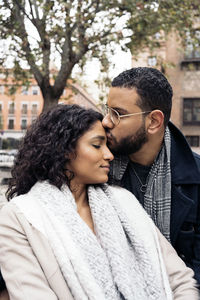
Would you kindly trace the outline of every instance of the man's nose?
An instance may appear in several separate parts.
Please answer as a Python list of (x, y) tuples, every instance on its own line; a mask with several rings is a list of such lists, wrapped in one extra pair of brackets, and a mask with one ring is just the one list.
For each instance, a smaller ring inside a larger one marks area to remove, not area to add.
[(104, 128), (108, 128), (112, 129), (114, 126), (114, 125), (110, 118), (109, 114), (106, 114), (102, 121), (102, 124)]

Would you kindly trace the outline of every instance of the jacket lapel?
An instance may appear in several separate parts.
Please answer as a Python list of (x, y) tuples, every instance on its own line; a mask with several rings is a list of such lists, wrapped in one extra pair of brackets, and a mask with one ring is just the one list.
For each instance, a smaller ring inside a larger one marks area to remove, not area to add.
[(171, 136), (171, 167), (172, 187), (171, 220), (171, 231), (170, 229), (171, 237), (171, 241), (173, 245), (176, 241), (177, 235), (190, 210), (193, 205), (196, 205), (196, 199), (189, 198), (182, 192), (181, 187), (183, 185), (193, 185), (195, 190), (195, 185), (200, 184), (200, 172), (191, 149), (182, 133), (170, 122), (169, 125)]

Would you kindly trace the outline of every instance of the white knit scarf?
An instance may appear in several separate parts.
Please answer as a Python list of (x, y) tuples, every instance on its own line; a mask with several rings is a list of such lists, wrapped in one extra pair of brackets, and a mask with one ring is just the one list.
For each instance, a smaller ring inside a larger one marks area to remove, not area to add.
[(38, 208), (45, 228), (46, 234), (55, 256), (74, 299), (79, 300), (106, 300), (110, 299), (114, 300), (118, 299), (135, 300), (155, 300), (172, 299), (171, 292), (165, 270), (162, 264), (162, 259), (155, 230), (153, 223), (140, 206), (136, 205), (135, 210), (130, 214), (133, 216), (131, 221), (117, 200), (113, 199), (112, 188), (106, 185), (102, 186), (89, 186), (88, 191), (89, 203), (94, 224), (96, 236), (79, 216), (74, 198), (67, 186), (63, 186), (61, 191), (47, 182), (37, 182), (28, 194), (30, 206), (32, 201)]

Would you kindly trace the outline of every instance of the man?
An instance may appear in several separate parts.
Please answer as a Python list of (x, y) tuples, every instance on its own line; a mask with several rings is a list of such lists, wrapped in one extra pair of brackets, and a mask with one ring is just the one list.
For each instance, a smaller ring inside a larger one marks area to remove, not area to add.
[(103, 125), (107, 131), (108, 145), (115, 155), (110, 174), (110, 183), (121, 184), (135, 195), (163, 234), (172, 244), (180, 257), (184, 260), (186, 264), (194, 270), (196, 279), (200, 284), (200, 156), (192, 152), (184, 137), (180, 131), (169, 121), (171, 112), (172, 100), (172, 89), (169, 83), (163, 74), (157, 70), (152, 68), (133, 68), (122, 73), (114, 79), (108, 96), (107, 107), (107, 112), (103, 120)]

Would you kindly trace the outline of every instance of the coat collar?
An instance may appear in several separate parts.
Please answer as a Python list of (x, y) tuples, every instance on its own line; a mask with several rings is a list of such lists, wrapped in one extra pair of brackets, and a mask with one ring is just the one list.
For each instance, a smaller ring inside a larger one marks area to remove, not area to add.
[(200, 166), (200, 156), (197, 156), (199, 155), (193, 153), (185, 138), (181, 132), (173, 123), (169, 122), (168, 126), (169, 126), (170, 131), (171, 135), (171, 170), (172, 182), (175, 184), (200, 184), (200, 170), (198, 167), (197, 162), (194, 155), (196, 155)]

